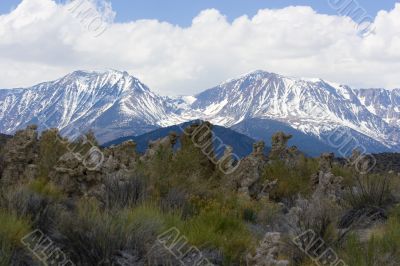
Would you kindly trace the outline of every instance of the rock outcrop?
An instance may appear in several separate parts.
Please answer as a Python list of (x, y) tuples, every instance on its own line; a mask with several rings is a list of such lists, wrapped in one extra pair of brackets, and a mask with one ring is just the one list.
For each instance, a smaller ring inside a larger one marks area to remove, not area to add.
[(141, 158), (141, 160), (145, 161), (149, 160), (155, 156), (159, 150), (163, 149), (166, 150), (171, 149), (171, 151), (176, 143), (177, 143), (178, 137), (177, 133), (173, 132), (172, 131), (169, 135), (163, 138), (158, 139), (154, 141), (150, 141), (146, 153)]
[(231, 173), (236, 170), (236, 166), (237, 162), (234, 161), (233, 152), (233, 148), (230, 146), (226, 146), (224, 152), (223, 156), (219, 159), (217, 163), (219, 168), (223, 173), (227, 174)]
[(339, 176), (335, 176), (332, 172), (333, 163), (334, 157), (334, 153), (325, 153), (320, 156), (319, 162), (319, 172), (311, 176), (311, 185), (314, 190), (313, 197), (318, 198), (328, 198), (333, 201), (337, 202), (342, 198), (344, 189), (343, 182), (343, 178)]
[(128, 141), (116, 146), (111, 147), (103, 151), (94, 145), (86, 155), (79, 154), (72, 151), (70, 151), (63, 155), (59, 160), (50, 176), (53, 181), (62, 188), (65, 193), (71, 196), (80, 196), (84, 195), (91, 196), (98, 194), (104, 181), (107, 176), (114, 173), (127, 174), (129, 171), (134, 169), (138, 158), (135, 148), (136, 148), (136, 144), (132, 141)]
[(15, 136), (7, 141), (2, 150), (2, 155), (1, 155), (3, 162), (1, 177), (1, 182), (6, 185), (15, 184), (22, 180), (30, 180), (34, 178), (37, 170), (38, 152), (38, 136), (37, 127), (33, 125), (34, 126), (29, 126), (24, 130), (16, 132)]
[(286, 135), (286, 134), (282, 132), (278, 132), (272, 136), (272, 142), (271, 151), (269, 155), (269, 158), (275, 160), (279, 160), (277, 159), (283, 160), (287, 158), (288, 156), (287, 144), (288, 142), (292, 137), (292, 135)]
[(119, 145), (108, 148), (104, 150), (104, 164), (100, 167), (106, 172), (113, 172), (121, 170), (132, 170), (135, 166), (138, 159), (138, 155), (136, 152), (136, 143), (132, 141), (126, 141)]
[(234, 188), (245, 197), (257, 197), (263, 188), (262, 184), (260, 180), (267, 162), (267, 159), (263, 152), (264, 152), (265, 143), (261, 141), (254, 144), (253, 147), (253, 152), (248, 156), (241, 160), (237, 168), (231, 175), (231, 179), (233, 183)]
[(285, 266), (289, 265), (289, 261), (285, 260), (280, 260), (278, 259), (280, 251), (280, 237), (281, 239), (280, 233), (276, 232), (268, 232), (264, 237), (259, 246), (256, 250), (256, 252), (254, 256), (249, 255), (247, 258), (248, 265), (253, 266)]
[(50, 174), (50, 179), (57, 185), (69, 196), (73, 197), (76, 196), (82, 196), (91, 194), (92, 191), (97, 189), (95, 187), (99, 186), (103, 176), (100, 170), (89, 170), (83, 163), (77, 155), (72, 152), (66, 152), (60, 159), (54, 169)]
[(347, 157), (347, 162), (345, 166), (349, 168), (354, 168), (358, 173), (362, 174), (366, 174), (371, 171), (375, 167), (376, 163), (376, 159), (373, 155), (360, 153), (362, 152), (356, 149), (354, 150), (353, 150), (351, 155), (348, 159)]
[(269, 154), (269, 159), (273, 161), (275, 160), (279, 160), (285, 162), (285, 164), (289, 167), (293, 167), (297, 164), (299, 157), (301, 153), (296, 146), (293, 146), (288, 148), (287, 146), (288, 142), (292, 137), (292, 135), (287, 135), (283, 132), (278, 132), (272, 136), (271, 148), (271, 152)]

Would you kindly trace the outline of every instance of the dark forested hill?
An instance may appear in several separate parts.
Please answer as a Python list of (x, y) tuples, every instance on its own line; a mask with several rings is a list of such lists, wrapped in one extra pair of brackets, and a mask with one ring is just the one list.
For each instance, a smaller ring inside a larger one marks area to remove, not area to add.
[[(221, 143), (233, 147), (234, 153), (241, 158), (251, 153), (253, 144), (255, 140), (243, 134), (237, 132), (231, 129), (220, 126), (216, 126), (214, 125), (212, 129), (214, 134), (214, 145), (218, 145)], [(180, 125), (176, 125), (168, 127), (162, 128), (157, 129), (148, 133), (138, 136), (130, 136), (116, 139), (116, 140), (106, 143), (102, 146), (107, 147), (113, 145), (117, 145), (123, 142), (128, 140), (132, 140), (136, 142), (137, 146), (137, 151), (143, 153), (147, 149), (149, 141), (155, 140), (167, 136), (171, 132), (175, 132), (181, 135), (182, 133), (182, 129), (197, 121), (192, 121)], [(223, 151), (224, 150), (218, 149), (216, 154), (220, 156)], [(265, 151), (266, 153), (270, 150), (267, 147)], [(179, 148), (179, 143), (177, 145)]]

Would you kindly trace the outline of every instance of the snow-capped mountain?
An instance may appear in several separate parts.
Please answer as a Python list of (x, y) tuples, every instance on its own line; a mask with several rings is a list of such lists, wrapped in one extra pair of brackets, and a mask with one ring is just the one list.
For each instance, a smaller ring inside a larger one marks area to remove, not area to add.
[(237, 79), (230, 80), (190, 98), (190, 108), (183, 112), (182, 117), (198, 117), (216, 124), (230, 127), (253, 118), (272, 120), (282, 122), (301, 132), (317, 137), (325, 142), (333, 142), (334, 138), (341, 138), (338, 128), (345, 129), (354, 137), (356, 142), (377, 142), (390, 149), (399, 149), (400, 138), (398, 133), (400, 130), (398, 117), (399, 113), (399, 91), (377, 90), (373, 89), (367, 90), (356, 90), (346, 86), (328, 82), (318, 79), (303, 79), (287, 77), (263, 71), (257, 71), (244, 75)]
[[(319, 141), (329, 147), (338, 143), (333, 143), (342, 137), (338, 128), (347, 129), (355, 141), (373, 151), (400, 151), (400, 90), (368, 89), (356, 89), (317, 79), (304, 79), (287, 77), (263, 71), (256, 71), (228, 81), (194, 96), (185, 96), (173, 98), (163, 97), (152, 92), (137, 79), (124, 72), (112, 70), (101, 72), (76, 71), (58, 80), (44, 83), (29, 88), (0, 90), (0, 133), (11, 134), (29, 124), (38, 124), (41, 130), (54, 127), (58, 127), (65, 136), (73, 137), (92, 128), (101, 142), (109, 141), (121, 137), (141, 134), (163, 126), (169, 126), (197, 119), (208, 120), (215, 124), (236, 129), (257, 139), (262, 133), (267, 124), (273, 127), (292, 129), (302, 135), (301, 139), (305, 141), (309, 135), (311, 141)], [(269, 128), (268, 136), (275, 128)]]
[(103, 72), (96, 72), (76, 71), (58, 80), (42, 83), (30, 88), (20, 89), (0, 90), (0, 132), (11, 134), (17, 130), (25, 127), (30, 124), (38, 124), (40, 130), (48, 128), (59, 128), (61, 132), (70, 137), (74, 137), (92, 128), (101, 142), (126, 135), (141, 134), (158, 127), (157, 122), (170, 114), (171, 108), (166, 99), (155, 94), (137, 79), (124, 72), (110, 70)]

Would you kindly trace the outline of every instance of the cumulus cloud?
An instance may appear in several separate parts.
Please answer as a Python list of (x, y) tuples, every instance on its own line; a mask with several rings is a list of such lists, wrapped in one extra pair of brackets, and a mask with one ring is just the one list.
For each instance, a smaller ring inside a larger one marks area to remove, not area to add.
[(77, 69), (95, 70), (112, 69), (126, 70), (139, 78), (157, 92), (165, 95), (192, 94), (213, 86), (226, 79), (257, 69), (261, 69), (290, 76), (317, 77), (357, 87), (400, 87), (400, 3), (390, 12), (382, 11), (375, 17), (373, 34), (361, 37), (354, 21), (347, 17), (319, 14), (310, 7), (290, 7), (274, 10), (262, 9), (253, 17), (241, 16), (229, 22), (225, 16), (215, 9), (204, 10), (194, 18), (191, 26), (186, 28), (155, 20), (140, 20), (117, 24), (113, 19), (115, 15), (110, 5), (103, 1), (75, 0), (66, 4), (60, 4), (50, 0), (24, 0), (16, 9), (0, 17), (0, 87), (4, 88), (29, 86), (39, 82), (55, 79)]

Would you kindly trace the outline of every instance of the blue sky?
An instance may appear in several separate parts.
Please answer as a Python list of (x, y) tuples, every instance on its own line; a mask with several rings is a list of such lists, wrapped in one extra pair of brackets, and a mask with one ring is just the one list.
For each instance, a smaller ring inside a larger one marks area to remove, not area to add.
[[(335, 15), (336, 11), (329, 6), (329, 0), (258, 0), (111, 0), (113, 10), (116, 11), (116, 22), (126, 22), (139, 19), (156, 19), (183, 26), (189, 26), (193, 18), (202, 10), (212, 8), (216, 8), (230, 20), (245, 14), (251, 16), (255, 15), (259, 9), (270, 8), (281, 8), (292, 5), (301, 5), (310, 6), (319, 13)], [(374, 17), (379, 10), (391, 10), (398, 1), (392, 0), (359, 0), (358, 2), (362, 7), (366, 9), (370, 16)], [(1, 0), (0, 7), (0, 13), (7, 13), (21, 2), (21, 0)], [(57, 0), (57, 2), (65, 2), (65, 0)], [(330, 0), (333, 2), (337, 0)]]

